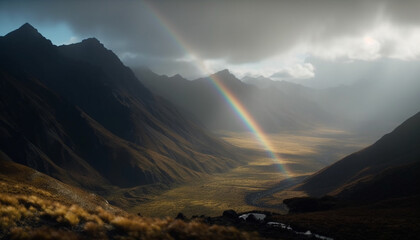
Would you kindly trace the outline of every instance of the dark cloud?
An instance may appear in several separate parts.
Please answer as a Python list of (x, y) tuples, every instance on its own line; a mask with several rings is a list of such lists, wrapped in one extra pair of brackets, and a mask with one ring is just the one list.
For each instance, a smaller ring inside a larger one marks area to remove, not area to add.
[[(154, 64), (156, 69), (161, 69), (162, 73), (170, 72), (176, 67), (188, 66), (184, 72), (192, 74), (198, 70), (186, 62), (176, 61), (191, 52), (204, 59), (222, 59), (229, 64), (238, 64), (258, 61), (272, 57), (303, 43), (317, 44), (333, 38), (351, 36), (362, 34), (368, 29), (385, 20), (396, 24), (419, 25), (420, 19), (418, 12), (420, 1), (404, 1), (376, 0), (366, 1), (362, 0), (348, 1), (327, 0), (261, 1), (236, 0), (226, 1), (169, 1), (159, 0), (146, 2), (130, 0), (118, 1), (103, 0), (71, 1), (44, 0), (34, 1), (13, 0), (0, 2), (0, 14), (11, 16), (22, 16), (29, 21), (54, 23), (58, 22), (67, 23), (78, 36), (96, 36), (119, 55), (125, 54), (140, 55), (138, 64), (149, 65)], [(130, 63), (135, 65), (135, 58), (131, 58)]]

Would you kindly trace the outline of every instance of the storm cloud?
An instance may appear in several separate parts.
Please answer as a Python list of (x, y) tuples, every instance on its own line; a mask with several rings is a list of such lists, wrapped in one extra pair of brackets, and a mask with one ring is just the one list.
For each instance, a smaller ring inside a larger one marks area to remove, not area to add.
[[(284, 1), (148, 1), (112, 1), (108, 0), (84, 1), (54, 1), (50, 0), (30, 1), (0, 1), (0, 15), (36, 24), (65, 24), (72, 30), (77, 38), (95, 36), (113, 50), (130, 66), (145, 65), (159, 73), (170, 74), (180, 73), (187, 77), (198, 77), (200, 73), (191, 55), (207, 61), (211, 68), (230, 68), (240, 74), (256, 71), (252, 67), (259, 68), (257, 72), (268, 76), (281, 72), (290, 74), (291, 70), (287, 71), (297, 64), (305, 67), (305, 56), (313, 56), (331, 60), (342, 59), (371, 61), (382, 58), (393, 58), (405, 60), (417, 59), (420, 55), (420, 48), (417, 43), (420, 39), (420, 1), (404, 1), (378, 0), (366, 1), (306, 0)], [(267, 65), (257, 64), (261, 62), (270, 62), (271, 58), (275, 61)]]

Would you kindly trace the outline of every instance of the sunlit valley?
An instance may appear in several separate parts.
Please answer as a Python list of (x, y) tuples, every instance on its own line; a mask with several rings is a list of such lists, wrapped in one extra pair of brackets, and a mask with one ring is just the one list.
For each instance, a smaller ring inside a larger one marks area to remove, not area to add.
[(420, 32), (419, 3), (399, 4), (395, 1), (350, 2), (326, 1), (296, 2), (270, 1), (203, 1), (111, 1), (59, 2), (46, 1), (1, 1), (0, 9), (0, 239), (364, 239), (418, 239), (420, 235), (420, 75)]

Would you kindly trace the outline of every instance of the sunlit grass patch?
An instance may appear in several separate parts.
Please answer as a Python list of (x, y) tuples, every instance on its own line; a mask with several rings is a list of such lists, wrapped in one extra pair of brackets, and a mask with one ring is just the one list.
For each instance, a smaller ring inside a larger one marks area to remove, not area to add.
[[(226, 209), (234, 209), (239, 212), (252, 210), (257, 208), (246, 203), (245, 196), (251, 192), (267, 190), (287, 178), (282, 172), (282, 168), (287, 168), (290, 177), (306, 176), (319, 170), (334, 160), (363, 146), (366, 141), (355, 141), (354, 136), (341, 131), (324, 129), (320, 129), (318, 133), (317, 131), (294, 134), (287, 133), (269, 134), (267, 136), (279, 157), (280, 163), (272, 159), (251, 133), (237, 132), (224, 132), (219, 134), (223, 139), (234, 145), (251, 150), (252, 154), (251, 159), (248, 163), (223, 173), (214, 174), (193, 182), (186, 183), (160, 193), (149, 194), (145, 200), (127, 208), (131, 212), (139, 212), (145, 216), (175, 216), (179, 211), (189, 216), (198, 215), (218, 216)], [(273, 196), (261, 200), (278, 204), (286, 197), (301, 196), (300, 192), (293, 196), (290, 192), (277, 200)]]
[(57, 202), (44, 199), (33, 195), (28, 196), (22, 195), (0, 194), (0, 238), (11, 239), (84, 239), (88, 238), (101, 239), (188, 239), (192, 238), (197, 239), (253, 239), (257, 237), (256, 235), (238, 231), (237, 229), (229, 227), (215, 226), (210, 226), (199, 221), (186, 222), (167, 217), (162, 219), (156, 218), (146, 218), (128, 214), (117, 214), (111, 213), (98, 206), (94, 211), (88, 211), (76, 205), (67, 205)]

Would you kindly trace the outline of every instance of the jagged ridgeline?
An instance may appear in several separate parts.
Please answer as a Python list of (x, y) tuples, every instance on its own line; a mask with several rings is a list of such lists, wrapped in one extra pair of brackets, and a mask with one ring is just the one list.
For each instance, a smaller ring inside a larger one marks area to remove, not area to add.
[(18, 29), (0, 38), (0, 148), (9, 159), (30, 167), (69, 184), (100, 192), (109, 186), (128, 187), (157, 183), (168, 184), (186, 181), (211, 173), (225, 171), (237, 165), (245, 159), (239, 149), (213, 136), (186, 116), (179, 113), (176, 108), (166, 101), (154, 95), (137, 79), (129, 68), (123, 65), (116, 55), (97, 40), (92, 38), (67, 46), (55, 46), (30, 25), (26, 24)]
[(281, 86), (281, 89), (274, 87), (266, 89), (262, 89), (247, 83), (241, 81), (226, 69), (204, 78), (197, 79), (192, 81), (185, 79), (181, 76), (177, 75), (170, 77), (164, 76), (160, 76), (147, 69), (141, 68), (136, 68), (135, 72), (141, 82), (152, 91), (175, 104), (180, 109), (193, 116), (210, 129), (215, 130), (242, 131), (247, 130), (225, 99), (221, 97), (221, 93), (214, 85), (212, 79), (216, 79), (221, 82), (226, 89), (240, 102), (265, 132), (276, 133), (284, 131), (304, 131), (316, 128), (322, 125), (327, 125), (331, 126), (334, 122), (333, 116), (318, 104), (305, 98), (306, 90), (310, 93), (313, 91), (297, 85), (287, 86)]

